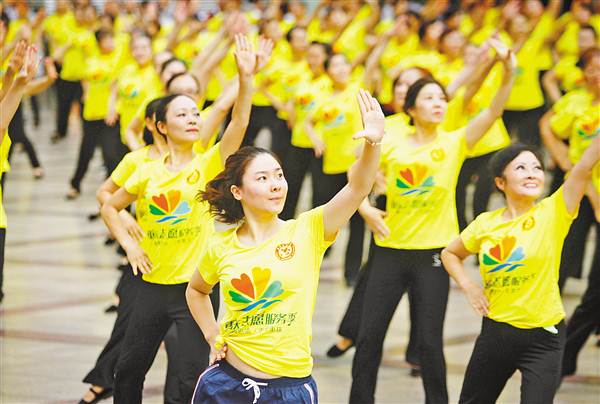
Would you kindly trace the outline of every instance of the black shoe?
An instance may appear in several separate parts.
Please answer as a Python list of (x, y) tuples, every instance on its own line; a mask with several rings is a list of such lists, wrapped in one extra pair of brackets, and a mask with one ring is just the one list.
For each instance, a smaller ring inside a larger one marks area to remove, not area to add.
[(417, 366), (411, 365), (410, 376), (416, 378), (421, 377), (421, 370), (420, 366)]
[(118, 307), (119, 306), (112, 304), (105, 308), (104, 313), (111, 313), (116, 312), (118, 311)]
[(79, 402), (79, 404), (92, 404), (97, 403), (102, 400), (109, 398), (113, 396), (113, 389), (111, 388), (106, 388), (101, 392), (99, 393), (95, 392), (90, 386), (90, 389), (89, 389), (92, 393), (94, 397), (92, 401), (86, 401), (82, 399)]
[(95, 213), (90, 214), (87, 216), (88, 220), (89, 221), (94, 221), (101, 217), (99, 212), (97, 212)]
[(107, 246), (112, 245), (116, 243), (116, 240), (110, 237), (107, 237), (104, 242), (104, 246), (105, 245)]
[(354, 347), (354, 343), (353, 343), (345, 349), (341, 349), (335, 344), (327, 351), (326, 356), (332, 358), (336, 358), (341, 356), (345, 354), (350, 348)]

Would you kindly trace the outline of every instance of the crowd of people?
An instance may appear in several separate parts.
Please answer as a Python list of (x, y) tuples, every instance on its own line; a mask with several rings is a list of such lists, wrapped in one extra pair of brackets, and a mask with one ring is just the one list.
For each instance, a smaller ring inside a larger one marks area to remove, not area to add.
[[(42, 164), (23, 122), (28, 115), (39, 125), (38, 93), (54, 87), (55, 130), (51, 140), (58, 148), (69, 133), (81, 133), (81, 144), (65, 198), (76, 199), (84, 192), (96, 192), (100, 213), (122, 257), (116, 320), (110, 337), (84, 382), (90, 385), (80, 403), (94, 403), (113, 396), (116, 403), (141, 403), (145, 377), (163, 341), (168, 354), (165, 403), (316, 403), (318, 399), (311, 352), (312, 324), (321, 263), (342, 227), (350, 227), (343, 263), (343, 280), (355, 289), (339, 328), (339, 338), (326, 354), (334, 359), (354, 347), (350, 403), (373, 403), (384, 340), (393, 315), (405, 291), (409, 298), (411, 331), (406, 356), (413, 376), (421, 376), (426, 403), (447, 403), (444, 323), (452, 277), (483, 322), (460, 391), (460, 403), (494, 403), (515, 371), (521, 371), (521, 402), (551, 402), (563, 378), (576, 373), (578, 352), (600, 326), (600, 3), (589, 0), (434, 0), (421, 3), (403, 0), (327, 0), (217, 1), (213, 9), (196, 0), (104, 1), (100, 8), (86, 0), (55, 0), (53, 10), (33, 9), (26, 0), (6, 0), (1, 6), (0, 171), (6, 174), (13, 146), (22, 143), (37, 179), (44, 178)], [(585, 294), (567, 322), (560, 294), (568, 277), (581, 277), (587, 247), (594, 256)], [(98, 190), (84, 190), (81, 185), (96, 149), (100, 147), (107, 178)], [(310, 175), (312, 209), (298, 212), (299, 193)], [(7, 219), (0, 203), (0, 276), (3, 264)], [(471, 279), (462, 262), (476, 254), (482, 281)], [(489, 199), (495, 190), (503, 195), (505, 206), (488, 212)], [(270, 148), (255, 147), (256, 137), (265, 128), (270, 135)], [(23, 114), (22, 98), (31, 99), (33, 114)], [(368, 251), (363, 251), (366, 230), (373, 234)], [(597, 238), (588, 242), (593, 227)]]

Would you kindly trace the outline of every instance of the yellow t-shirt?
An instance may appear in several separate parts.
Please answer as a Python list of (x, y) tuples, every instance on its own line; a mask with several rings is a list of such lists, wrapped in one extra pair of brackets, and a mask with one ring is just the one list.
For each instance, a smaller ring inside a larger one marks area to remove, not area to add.
[[(5, 133), (0, 146), (0, 176), (4, 173), (10, 171), (10, 166), (8, 160), (8, 155), (11, 145), (11, 140), (8, 134), (9, 133)], [(7, 228), (7, 219), (5, 210), (3, 205), (3, 201), (2, 188), (0, 184), (0, 228)]]
[[(541, 71), (545, 71), (549, 70), (553, 67), (554, 63), (552, 54), (552, 50), (550, 44), (544, 43), (541, 48), (537, 58), (538, 64), (538, 69)], [(544, 13), (540, 18), (537, 25), (539, 26), (539, 34), (540, 34), (547, 38), (553, 33), (554, 25), (555, 20), (553, 16), (548, 13)]]
[(483, 280), (485, 294), (490, 304), (488, 318), (524, 329), (552, 326), (561, 321), (565, 316), (558, 286), (559, 270), (563, 242), (576, 215), (571, 215), (567, 212), (562, 187), (552, 195), (544, 199), (524, 215), (507, 222), (502, 216), (505, 208), (481, 214), (461, 233), (460, 237), (468, 251), (479, 255), (480, 269)]
[(119, 187), (123, 187), (127, 181), (136, 170), (139, 167), (143, 164), (152, 161), (149, 156), (149, 151), (151, 146), (144, 146), (146, 147), (127, 153), (120, 162), (110, 176), (112, 181)]
[(224, 169), (218, 145), (202, 155), (198, 155), (179, 172), (171, 172), (166, 168), (163, 158), (139, 166), (126, 182), (124, 188), (130, 193), (138, 196), (136, 208), (137, 221), (145, 232), (141, 245), (152, 263), (153, 267), (151, 273), (143, 275), (143, 279), (147, 282), (161, 284), (179, 284), (188, 282), (198, 263), (207, 239), (214, 231), (214, 222), (209, 213), (207, 204), (200, 202), (196, 199), (198, 192), (205, 188), (206, 183)]
[(354, 59), (367, 49), (367, 45), (365, 42), (366, 33), (365, 26), (366, 20), (371, 16), (371, 8), (367, 5), (363, 5), (352, 21), (346, 28), (334, 45), (333, 48), (336, 53), (342, 53), (351, 61)]
[(89, 58), (98, 52), (98, 47), (93, 33), (87, 27), (76, 25), (69, 27), (68, 40), (72, 45), (66, 52), (63, 59), (62, 68), (60, 74), (61, 79), (69, 81), (80, 81), (83, 77), (87, 62)]
[(162, 85), (152, 64), (140, 68), (136, 63), (125, 66), (119, 73), (119, 77), (117, 83), (117, 102), (116, 109), (120, 117), (120, 130), (122, 142), (125, 144), (125, 133), (128, 126), (142, 104), (146, 100), (150, 100), (159, 96), (162, 94)]
[(400, 112), (393, 115), (387, 116), (385, 119), (385, 130), (386, 136), (383, 138), (383, 142), (389, 142), (404, 141), (407, 135), (414, 131), (414, 127), (410, 123), (410, 116), (403, 112)]
[(418, 250), (440, 248), (445, 246), (458, 235), (458, 225), (455, 201), (455, 192), (458, 176), (467, 152), (465, 133), (464, 128), (452, 133), (440, 132), (435, 140), (425, 145), (416, 148), (409, 143), (410, 137), (398, 138), (393, 142), (385, 142), (382, 147), (381, 166), (386, 175), (387, 197), (386, 210), (388, 214), (385, 221), (390, 230), (390, 236), (384, 239), (375, 236), (375, 244), (382, 247), (400, 249)]
[[(282, 100), (284, 99), (285, 95), (282, 84), (282, 80), (285, 73), (291, 69), (297, 69), (296, 64), (290, 63), (287, 59), (281, 58), (271, 58), (268, 65), (254, 76), (254, 88), (258, 87), (262, 83), (266, 81), (270, 83), (266, 89), (275, 97)], [(255, 91), (252, 100), (252, 104), (258, 106), (270, 106), (271, 104), (268, 98), (261, 91)]]
[(331, 94), (331, 81), (328, 75), (323, 74), (314, 79), (308, 78), (297, 86), (295, 91), (292, 96), (295, 112), (295, 123), (292, 131), (291, 144), (296, 147), (305, 148), (312, 148), (312, 143), (305, 130), (304, 126), (307, 116), (313, 112), (320, 100), (327, 99)]
[[(491, 71), (478, 92), (477, 92), (465, 109), (464, 104), (464, 91), (460, 90), (457, 94), (448, 104), (444, 122), (442, 126), (444, 130), (450, 132), (466, 126), (468, 122), (489, 106), (500, 84), (502, 72), (500, 66), (495, 66)], [(508, 146), (511, 141), (510, 136), (501, 118), (498, 118), (486, 133), (468, 153), (468, 157), (475, 157), (484, 155), (501, 149)]]
[(323, 29), (321, 25), (321, 20), (317, 18), (310, 22), (307, 28), (307, 37), (309, 42), (316, 41), (324, 43), (330, 44), (336, 35), (336, 31), (329, 29)]
[(565, 56), (570, 55), (577, 56), (579, 51), (578, 42), (578, 36), (580, 28), (579, 23), (574, 20), (567, 23), (563, 33), (557, 41), (555, 45), (555, 49), (560, 56)]
[(318, 105), (312, 118), (316, 122), (315, 131), (323, 140), (325, 144), (325, 149), (323, 157), (323, 173), (328, 174), (338, 174), (347, 172), (356, 159), (356, 149), (361, 145), (360, 141), (352, 138), (355, 133), (363, 129), (361, 116), (357, 98), (360, 85), (352, 82), (344, 91), (333, 94)]
[[(554, 114), (550, 120), (550, 125), (553, 132), (564, 139), (569, 139), (569, 159), (574, 165), (578, 162), (586, 149), (590, 144), (600, 133), (600, 103), (594, 103), (594, 97), (585, 89), (579, 89), (571, 92), (562, 97), (553, 107)], [(592, 182), (599, 190), (600, 180), (600, 162), (594, 168), (592, 175)]]
[(76, 24), (73, 12), (69, 11), (61, 15), (55, 14), (44, 19), (43, 26), (43, 30), (48, 39), (50, 54), (51, 56), (56, 49), (56, 48), (65, 45), (68, 40), (68, 36), (70, 31)]
[(516, 55), (517, 61), (517, 65), (515, 79), (513, 87), (506, 105), (506, 110), (527, 110), (537, 108), (544, 104), (544, 99), (539, 79), (539, 73), (538, 54), (545, 41), (547, 32), (545, 28), (549, 23), (548, 20), (541, 20)]
[(464, 61), (462, 58), (458, 58), (451, 62), (444, 61), (437, 69), (435, 77), (446, 88), (460, 73), (464, 66)]
[(393, 98), (393, 88), (392, 90), (393, 81), (389, 74), (389, 70), (393, 68), (399, 64), (402, 59), (412, 54), (419, 48), (419, 39), (418, 35), (413, 33), (403, 42), (399, 43), (396, 37), (391, 38), (386, 47), (380, 59), (380, 64), (384, 73), (382, 79), (381, 90), (378, 99), (381, 103), (386, 104), (392, 102)]
[(324, 239), (323, 208), (319, 207), (302, 214), (296, 220), (288, 220), (274, 236), (257, 246), (245, 246), (238, 241), (236, 228), (214, 234), (200, 262), (199, 271), (205, 281), (214, 285), (219, 281), (225, 307), (225, 314), (220, 324), (220, 333), (228, 347), (245, 363), (263, 372), (277, 376), (301, 378), (311, 374), (313, 363), (311, 355), (312, 321), (322, 259), (326, 249), (332, 242)]
[(554, 66), (553, 70), (557, 79), (560, 81), (560, 86), (564, 91), (569, 92), (582, 87), (585, 86), (585, 81), (582, 70), (576, 66), (579, 58), (573, 55), (567, 55), (560, 59), (558, 63)]
[(104, 119), (108, 112), (108, 107), (111, 91), (111, 84), (115, 81), (120, 70), (120, 53), (116, 50), (108, 54), (103, 54), (99, 53), (91, 58), (87, 59), (82, 79), (87, 82), (88, 88), (84, 101), (83, 118), (87, 121)]

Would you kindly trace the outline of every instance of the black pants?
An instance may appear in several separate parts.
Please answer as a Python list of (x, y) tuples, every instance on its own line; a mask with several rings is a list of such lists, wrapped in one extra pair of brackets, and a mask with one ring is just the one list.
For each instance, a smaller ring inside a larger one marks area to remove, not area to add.
[(499, 323), (484, 317), (482, 324), (481, 333), (478, 337), (466, 371), (459, 403), (485, 404), (490, 403), (495, 403), (506, 383), (517, 369), (522, 374), (521, 389), (521, 403), (533, 404), (537, 403), (542, 404), (552, 403), (556, 389), (560, 381), (561, 360), (565, 339), (565, 328), (563, 320), (556, 326), (559, 334), (553, 334), (541, 328), (527, 329), (520, 329), (505, 323)]
[(596, 223), (596, 243), (592, 265), (588, 278), (588, 283), (587, 288), (582, 297), (581, 303), (576, 308), (567, 325), (567, 338), (563, 361), (562, 375), (570, 375), (576, 373), (578, 354), (588, 338), (590, 334), (597, 330), (600, 325), (600, 241), (600, 224)]
[(80, 105), (80, 113), (83, 113), (83, 107), (81, 99), (83, 92), (80, 81), (69, 81), (58, 78), (56, 82), (57, 102), (56, 129), (59, 137), (65, 137), (67, 133), (69, 113), (73, 102), (78, 102)]
[(540, 146), (541, 142), (539, 130), (539, 122), (544, 112), (544, 106), (527, 110), (505, 110), (502, 117), (506, 128), (512, 138), (517, 139), (521, 142), (529, 145)]
[(2, 301), (4, 296), (3, 289), (3, 278), (4, 258), (5, 249), (6, 233), (6, 228), (0, 228), (0, 302)]
[(292, 145), (288, 149), (287, 156), (283, 162), (284, 174), (288, 184), (288, 191), (284, 208), (280, 216), (284, 220), (288, 220), (295, 217), (296, 209), (302, 185), (308, 171), (312, 178), (312, 208), (316, 207), (323, 198), (319, 198), (319, 192), (322, 192), (319, 186), (319, 180), (322, 175), (322, 159), (317, 159), (312, 148), (299, 148)]
[(40, 167), (40, 163), (38, 159), (37, 154), (33, 145), (27, 136), (24, 125), (23, 108), (22, 104), (17, 108), (16, 112), (11, 121), (8, 128), (8, 133), (12, 142), (8, 157), (10, 161), (15, 144), (20, 143), (22, 144), (33, 168), (36, 168)]
[(416, 330), (426, 403), (448, 403), (448, 397), (446, 383), (446, 367), (443, 350), (443, 327), (449, 291), (449, 277), (442, 265), (439, 254), (441, 249), (425, 250), (399, 250), (375, 246), (372, 267), (367, 284), (360, 327), (352, 369), (353, 380), (350, 396), (350, 403), (362, 404), (373, 403), (378, 371), (382, 356), (384, 339), (392, 317), (402, 296), (409, 288), (413, 288), (414, 306), (417, 318)]
[[(593, 208), (587, 197), (584, 197), (580, 205), (578, 217), (573, 222), (564, 243), (561, 258), (561, 263), (559, 271), (559, 288), (562, 290), (568, 278), (573, 277), (580, 278), (583, 270), (583, 263), (588, 235), (595, 224), (599, 235), (600, 225), (596, 222)], [(599, 239), (598, 235), (596, 238), (596, 250), (598, 249)]]
[[(144, 379), (168, 330), (174, 323), (176, 327), (178, 344), (177, 348), (176, 375), (179, 387), (176, 397), (165, 397), (165, 402), (176, 403), (189, 403), (192, 397), (195, 384), (201, 372), (207, 366), (210, 349), (188, 308), (185, 297), (186, 284), (170, 285), (162, 285), (142, 282), (139, 287), (138, 293), (124, 339), (122, 349), (116, 366), (114, 403), (141, 403)], [(218, 312), (218, 296), (211, 296), (215, 312)], [(217, 295), (216, 290), (212, 295)]]
[(83, 132), (76, 169), (71, 181), (71, 186), (76, 189), (80, 190), (81, 183), (86, 173), (91, 160), (97, 147), (101, 146), (103, 159), (107, 172), (107, 177), (116, 168), (122, 156), (124, 146), (121, 141), (120, 136), (120, 129), (119, 125), (109, 126), (102, 120), (95, 120), (91, 121), (83, 120)]
[(253, 105), (251, 112), (249, 124), (243, 141), (242, 146), (254, 145), (254, 142), (260, 130), (267, 127), (271, 133), (271, 150), (282, 160), (286, 157), (288, 148), (290, 147), (291, 133), (286, 121), (279, 118), (275, 109), (271, 106), (257, 106)]
[(475, 218), (480, 214), (486, 211), (489, 200), (494, 189), (494, 184), (492, 175), (488, 167), (489, 160), (495, 153), (491, 153), (472, 158), (466, 159), (461, 169), (458, 179), (456, 190), (456, 203), (459, 227), (462, 232), (467, 226), (466, 210), (467, 204), (467, 187), (471, 182), (473, 177), (477, 176), (474, 183), (475, 187), (472, 204), (472, 217)]
[[(353, 284), (358, 274), (362, 261), (364, 245), (365, 229), (365, 225), (364, 221), (358, 212), (355, 212), (350, 221), (350, 232), (345, 254), (344, 269), (344, 276), (348, 284)], [(347, 173), (329, 175), (324, 173), (318, 186), (322, 189), (321, 196), (324, 200), (317, 203), (320, 205), (332, 199), (347, 183)]]

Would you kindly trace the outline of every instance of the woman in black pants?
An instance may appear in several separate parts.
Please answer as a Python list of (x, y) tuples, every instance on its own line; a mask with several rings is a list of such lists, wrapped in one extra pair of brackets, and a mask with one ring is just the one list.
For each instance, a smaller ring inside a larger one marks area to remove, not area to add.
[[(442, 86), (433, 79), (420, 79), (408, 89), (404, 109), (415, 124), (414, 132), (383, 147), (381, 164), (386, 174), (387, 196), (387, 217), (380, 224), (386, 237), (376, 236), (372, 267), (365, 293), (365, 299), (352, 370), (353, 381), (350, 396), (350, 403), (373, 403), (379, 365), (381, 361), (385, 334), (398, 303), (407, 288), (413, 288), (415, 309), (417, 316), (417, 336), (426, 403), (448, 403), (443, 345), (443, 326), (449, 289), (449, 279), (441, 264), (440, 255), (441, 249), (458, 234), (454, 192), (460, 168), (467, 154), (501, 114), (511, 89), (514, 77), (514, 56), (501, 42), (492, 39), (491, 43), (504, 65), (504, 76), (500, 87), (489, 107), (485, 109), (465, 127), (449, 134), (444, 134), (438, 128), (443, 121), (447, 103), (447, 96)], [(363, 215), (374, 209), (366, 199), (361, 208)]]
[[(565, 340), (564, 310), (558, 287), (558, 271), (563, 242), (576, 215), (594, 166), (599, 160), (600, 138), (595, 138), (559, 190), (537, 203), (544, 190), (545, 175), (541, 156), (530, 146), (515, 144), (498, 153), (490, 164), (496, 185), (506, 198), (506, 207), (482, 214), (463, 231), (442, 253), (443, 263), (448, 272), (463, 290), (476, 313), (483, 316), (481, 332), (477, 339), (466, 372), (459, 402), (478, 404), (495, 403), (508, 380), (517, 369), (521, 374), (521, 403), (551, 403), (560, 381), (562, 359)], [(479, 254), (483, 287), (471, 280), (464, 269), (463, 262), (470, 254)]]

